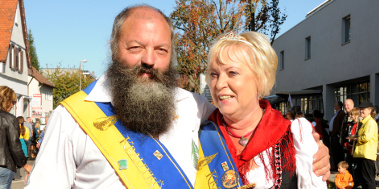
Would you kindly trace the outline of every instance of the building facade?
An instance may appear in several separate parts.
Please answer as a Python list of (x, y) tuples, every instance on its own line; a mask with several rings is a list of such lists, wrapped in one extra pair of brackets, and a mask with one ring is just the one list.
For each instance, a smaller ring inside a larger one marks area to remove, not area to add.
[(282, 91), (319, 90), (322, 92), (317, 99), (312, 99), (312, 96), (300, 98), (301, 111), (311, 113), (311, 109), (319, 109), (325, 114), (324, 118), (329, 120), (334, 115), (334, 102), (339, 101), (343, 102), (348, 98), (352, 98), (357, 106), (363, 101), (368, 100), (377, 105), (379, 104), (379, 40), (378, 36), (379, 24), (376, 20), (379, 16), (379, 1), (375, 0), (360, 1), (350, 0), (328, 0), (309, 12), (304, 20), (279, 37), (274, 41), (273, 46), (278, 56), (278, 66), (276, 82), (273, 92)]
[(7, 1), (0, 1), (0, 13), (1, 11), (0, 20), (0, 85), (5, 85), (13, 89), (17, 95), (17, 101), (11, 112), (16, 116), (22, 116), (27, 117), (29, 113), (28, 108), (31, 99), (28, 95), (28, 75), (32, 73), (32, 69), (29, 56), (28, 35), (26, 26), (25, 13), (22, 0), (11, 0)]
[(31, 98), (31, 102), (28, 108), (29, 108), (30, 114), (28, 117), (30, 117), (34, 120), (38, 118), (42, 118), (48, 116), (52, 113), (53, 107), (53, 94), (54, 84), (47, 79), (37, 70), (33, 67), (33, 73), (32, 75), (28, 77), (28, 88), (29, 92), (28, 93)]

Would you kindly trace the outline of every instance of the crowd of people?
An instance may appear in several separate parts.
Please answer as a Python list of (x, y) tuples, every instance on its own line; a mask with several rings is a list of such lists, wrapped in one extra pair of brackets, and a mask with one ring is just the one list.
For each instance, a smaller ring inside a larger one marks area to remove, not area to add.
[[(343, 188), (341, 183), (345, 183), (345, 188), (361, 187), (364, 188), (376, 188), (375, 176), (379, 175), (379, 167), (378, 154), (379, 150), (378, 145), (378, 128), (379, 122), (378, 107), (373, 105), (373, 103), (366, 101), (361, 102), (358, 107), (355, 107), (353, 99), (346, 99), (344, 103), (340, 101), (335, 102), (334, 107), (335, 113), (328, 123), (328, 121), (323, 119), (323, 114), (318, 110), (313, 110), (313, 120), (314, 132), (318, 133), (325, 145), (329, 147), (331, 159), (331, 171), (337, 171), (341, 174), (346, 175), (345, 180), (348, 176), (355, 179), (351, 182), (341, 182), (341, 176), (335, 178), (335, 181), (337, 188)], [(292, 117), (294, 110), (289, 110), (285, 117), (288, 118)]]

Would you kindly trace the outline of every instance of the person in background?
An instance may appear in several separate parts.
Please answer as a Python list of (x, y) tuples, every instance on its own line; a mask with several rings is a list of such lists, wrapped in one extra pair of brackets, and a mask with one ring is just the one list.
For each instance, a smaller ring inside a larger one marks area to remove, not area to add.
[(297, 111), (296, 114), (295, 119), (300, 118), (304, 118), (305, 116), (303, 112), (299, 111)]
[(27, 157), (30, 157), (30, 148), (33, 141), (33, 128), (32, 126), (30, 117), (27, 117), (25, 123), (24, 121), (24, 125), (27, 129), (28, 127), (29, 135), (29, 140), (26, 140), (25, 142), (27, 146)]
[(23, 151), (26, 157), (27, 157), (28, 151), (26, 141), (28, 141), (30, 137), (29, 129), (24, 125), (24, 121), (25, 122), (23, 117), (22, 116), (18, 116), (17, 118), (19, 123), (20, 129), (20, 143), (21, 141)]
[[(214, 102), (217, 108), (209, 118), (210, 122), (204, 125), (200, 133), (200, 141), (212, 131), (217, 132), (215, 136), (222, 135), (233, 159), (244, 187), (293, 189), (291, 188), (328, 188), (322, 177), (316, 176), (312, 169), (313, 156), (318, 148), (312, 134), (313, 129), (309, 121), (304, 118), (295, 119), (291, 122), (283, 117), (280, 112), (272, 108), (269, 102), (261, 98), (269, 94), (275, 82), (277, 63), (277, 57), (266, 36), (256, 32), (245, 32), (239, 35), (233, 32), (229, 32), (218, 37), (210, 49), (208, 56), (207, 82)], [(220, 138), (209, 137), (207, 143), (201, 143), (201, 148), (204, 153), (216, 147)], [(235, 173), (233, 169), (220, 170), (219, 175)], [(233, 185), (228, 187), (232, 188), (237, 186)], [(213, 145), (208, 148), (208, 143)]]
[(336, 112), (335, 114), (332, 118), (331, 117), (329, 131), (330, 129), (330, 150), (332, 158), (332, 169), (330, 170), (336, 171), (337, 169), (337, 165), (339, 162), (344, 160), (343, 146), (340, 144), (341, 130), (344, 118), (345, 118), (345, 113), (342, 109), (342, 103), (343, 102), (339, 101), (334, 103), (334, 108)]
[(0, 86), (0, 188), (11, 189), (12, 179), (16, 171), (16, 167), (23, 167), (28, 174), (30, 173), (32, 166), (27, 164), (27, 160), (22, 149), (20, 139), (20, 130), (19, 123), (15, 116), (9, 113), (17, 99), (15, 92), (7, 86)]
[[(25, 122), (23, 117), (22, 116), (18, 116), (17, 119), (19, 124), (20, 130), (20, 136), (19, 138), (21, 143), (22, 149), (24, 153), (25, 157), (27, 157), (28, 151), (26, 141), (30, 140), (29, 139), (29, 130), (28, 128), (24, 126), (24, 122)], [(14, 175), (14, 180), (20, 180), (21, 178), (20, 168), (17, 168), (17, 172)]]
[(40, 137), (40, 131), (41, 133), (40, 128), (40, 118), (39, 120), (37, 117), (36, 122), (34, 125), (34, 129), (33, 131), (35, 135), (34, 136), (35, 143), (36, 141), (37, 143)]
[(292, 122), (295, 118), (295, 111), (293, 110), (288, 110), (285, 116), (285, 118), (291, 121)]
[(357, 171), (360, 183), (364, 189), (376, 189), (376, 184), (375, 177), (376, 173), (375, 166), (375, 162), (377, 157), (378, 139), (378, 127), (376, 121), (372, 118), (376, 116), (373, 110), (373, 104), (368, 101), (364, 101), (359, 105), (360, 111), (360, 116), (364, 119), (360, 122), (362, 123), (358, 131), (358, 135), (355, 139), (355, 146), (353, 156), (357, 165)]
[(355, 174), (357, 174), (356, 169), (356, 163), (354, 160), (353, 155), (354, 149), (353, 151), (354, 143), (354, 136), (356, 136), (358, 132), (358, 130), (360, 123), (359, 116), (360, 118), (360, 109), (361, 108), (355, 107), (350, 111), (350, 119), (354, 121), (352, 123), (353, 125), (349, 131), (348, 130), (348, 135), (347, 140), (344, 144), (345, 151), (349, 152), (347, 153), (349, 154), (345, 157), (345, 161), (350, 165), (349, 167), (349, 171), (353, 176), (354, 180), (357, 185), (359, 185), (358, 176)]
[[(373, 119), (377, 122), (378, 128), (378, 132), (379, 130), (379, 108), (376, 104), (374, 107), (375, 114), (376, 112), (376, 117)], [(378, 148), (377, 153), (378, 151), (377, 155), (378, 155), (375, 163), (376, 167), (376, 176), (379, 176), (379, 144), (378, 144)], [(378, 134), (378, 141), (379, 143), (379, 132)]]
[[(352, 99), (346, 99), (344, 103), (344, 108), (346, 112), (345, 118), (344, 118), (341, 130), (340, 139), (340, 144), (343, 145), (347, 142), (348, 139), (346, 139), (347, 135), (348, 137), (350, 132), (351, 134), (351, 130), (354, 124), (354, 123), (351, 117), (351, 112), (354, 107), (354, 103)], [(344, 152), (344, 156), (345, 162), (348, 155), (349, 157), (350, 152), (344, 149), (343, 152)]]
[(320, 139), (323, 140), (324, 140), (324, 134), (321, 121), (322, 115), (320, 111), (318, 110), (314, 110), (313, 112), (313, 116), (315, 124), (314, 126), (315, 130), (315, 132), (316, 132), (320, 135)]
[(39, 137), (37, 144), (36, 145), (37, 148), (41, 148), (40, 147), (43, 141), (45, 133), (47, 128), (48, 122), (50, 116), (46, 116), (45, 119), (45, 126), (43, 130), (40, 135), (40, 139)]
[(354, 187), (354, 181), (352, 176), (347, 169), (349, 168), (349, 164), (345, 161), (342, 161), (338, 163), (338, 174), (336, 174), (335, 180), (335, 184), (338, 189), (350, 189)]

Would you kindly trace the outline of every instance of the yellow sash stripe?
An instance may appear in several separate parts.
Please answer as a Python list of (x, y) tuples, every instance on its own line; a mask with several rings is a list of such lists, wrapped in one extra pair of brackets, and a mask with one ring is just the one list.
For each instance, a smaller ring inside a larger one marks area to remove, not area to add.
[[(155, 179), (148, 167), (134, 150), (133, 143), (129, 138), (124, 138), (123, 136), (113, 124), (109, 128), (103, 129), (98, 129), (93, 124), (94, 120), (105, 118), (107, 117), (97, 105), (93, 102), (83, 101), (87, 95), (85, 92), (81, 91), (66, 99), (61, 103), (71, 114), (80, 126), (90, 137), (117, 173), (127, 188), (131, 189), (135, 188), (142, 189), (156, 189), (161, 188)], [(118, 161), (126, 158), (128, 168), (121, 170), (119, 168)]]
[[(206, 164), (204, 165), (199, 165), (198, 168), (197, 175), (196, 173), (195, 189), (206, 188), (213, 189), (217, 189), (217, 179), (216, 181), (213, 177), (215, 176), (216, 177), (218, 176), (213, 172), (210, 171), (208, 164), (209, 162), (203, 164)], [(205, 160), (209, 157), (204, 157), (204, 154), (199, 140), (199, 160), (198, 162), (200, 163), (204, 161), (208, 161), (209, 160)]]

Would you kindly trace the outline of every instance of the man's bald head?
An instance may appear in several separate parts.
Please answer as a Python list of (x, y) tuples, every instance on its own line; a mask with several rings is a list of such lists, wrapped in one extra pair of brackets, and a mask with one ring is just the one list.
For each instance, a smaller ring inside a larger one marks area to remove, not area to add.
[(346, 112), (349, 112), (347, 113), (351, 112), (351, 111), (354, 107), (354, 103), (352, 99), (346, 99), (344, 105), (344, 109), (345, 107)]
[[(138, 5), (134, 6), (128, 7), (121, 11), (115, 18), (112, 30), (111, 38), (110, 43), (112, 54), (112, 59), (113, 61), (117, 57), (118, 43), (122, 26), (126, 19), (133, 17), (136, 18), (143, 19), (147, 19), (147, 20), (160, 17), (166, 21), (170, 28), (171, 32), (171, 39), (172, 47), (174, 47), (173, 43), (173, 39), (174, 33), (171, 21), (170, 20), (167, 16), (163, 14), (163, 12), (158, 9), (148, 5)], [(172, 56), (176, 55), (172, 52)]]

